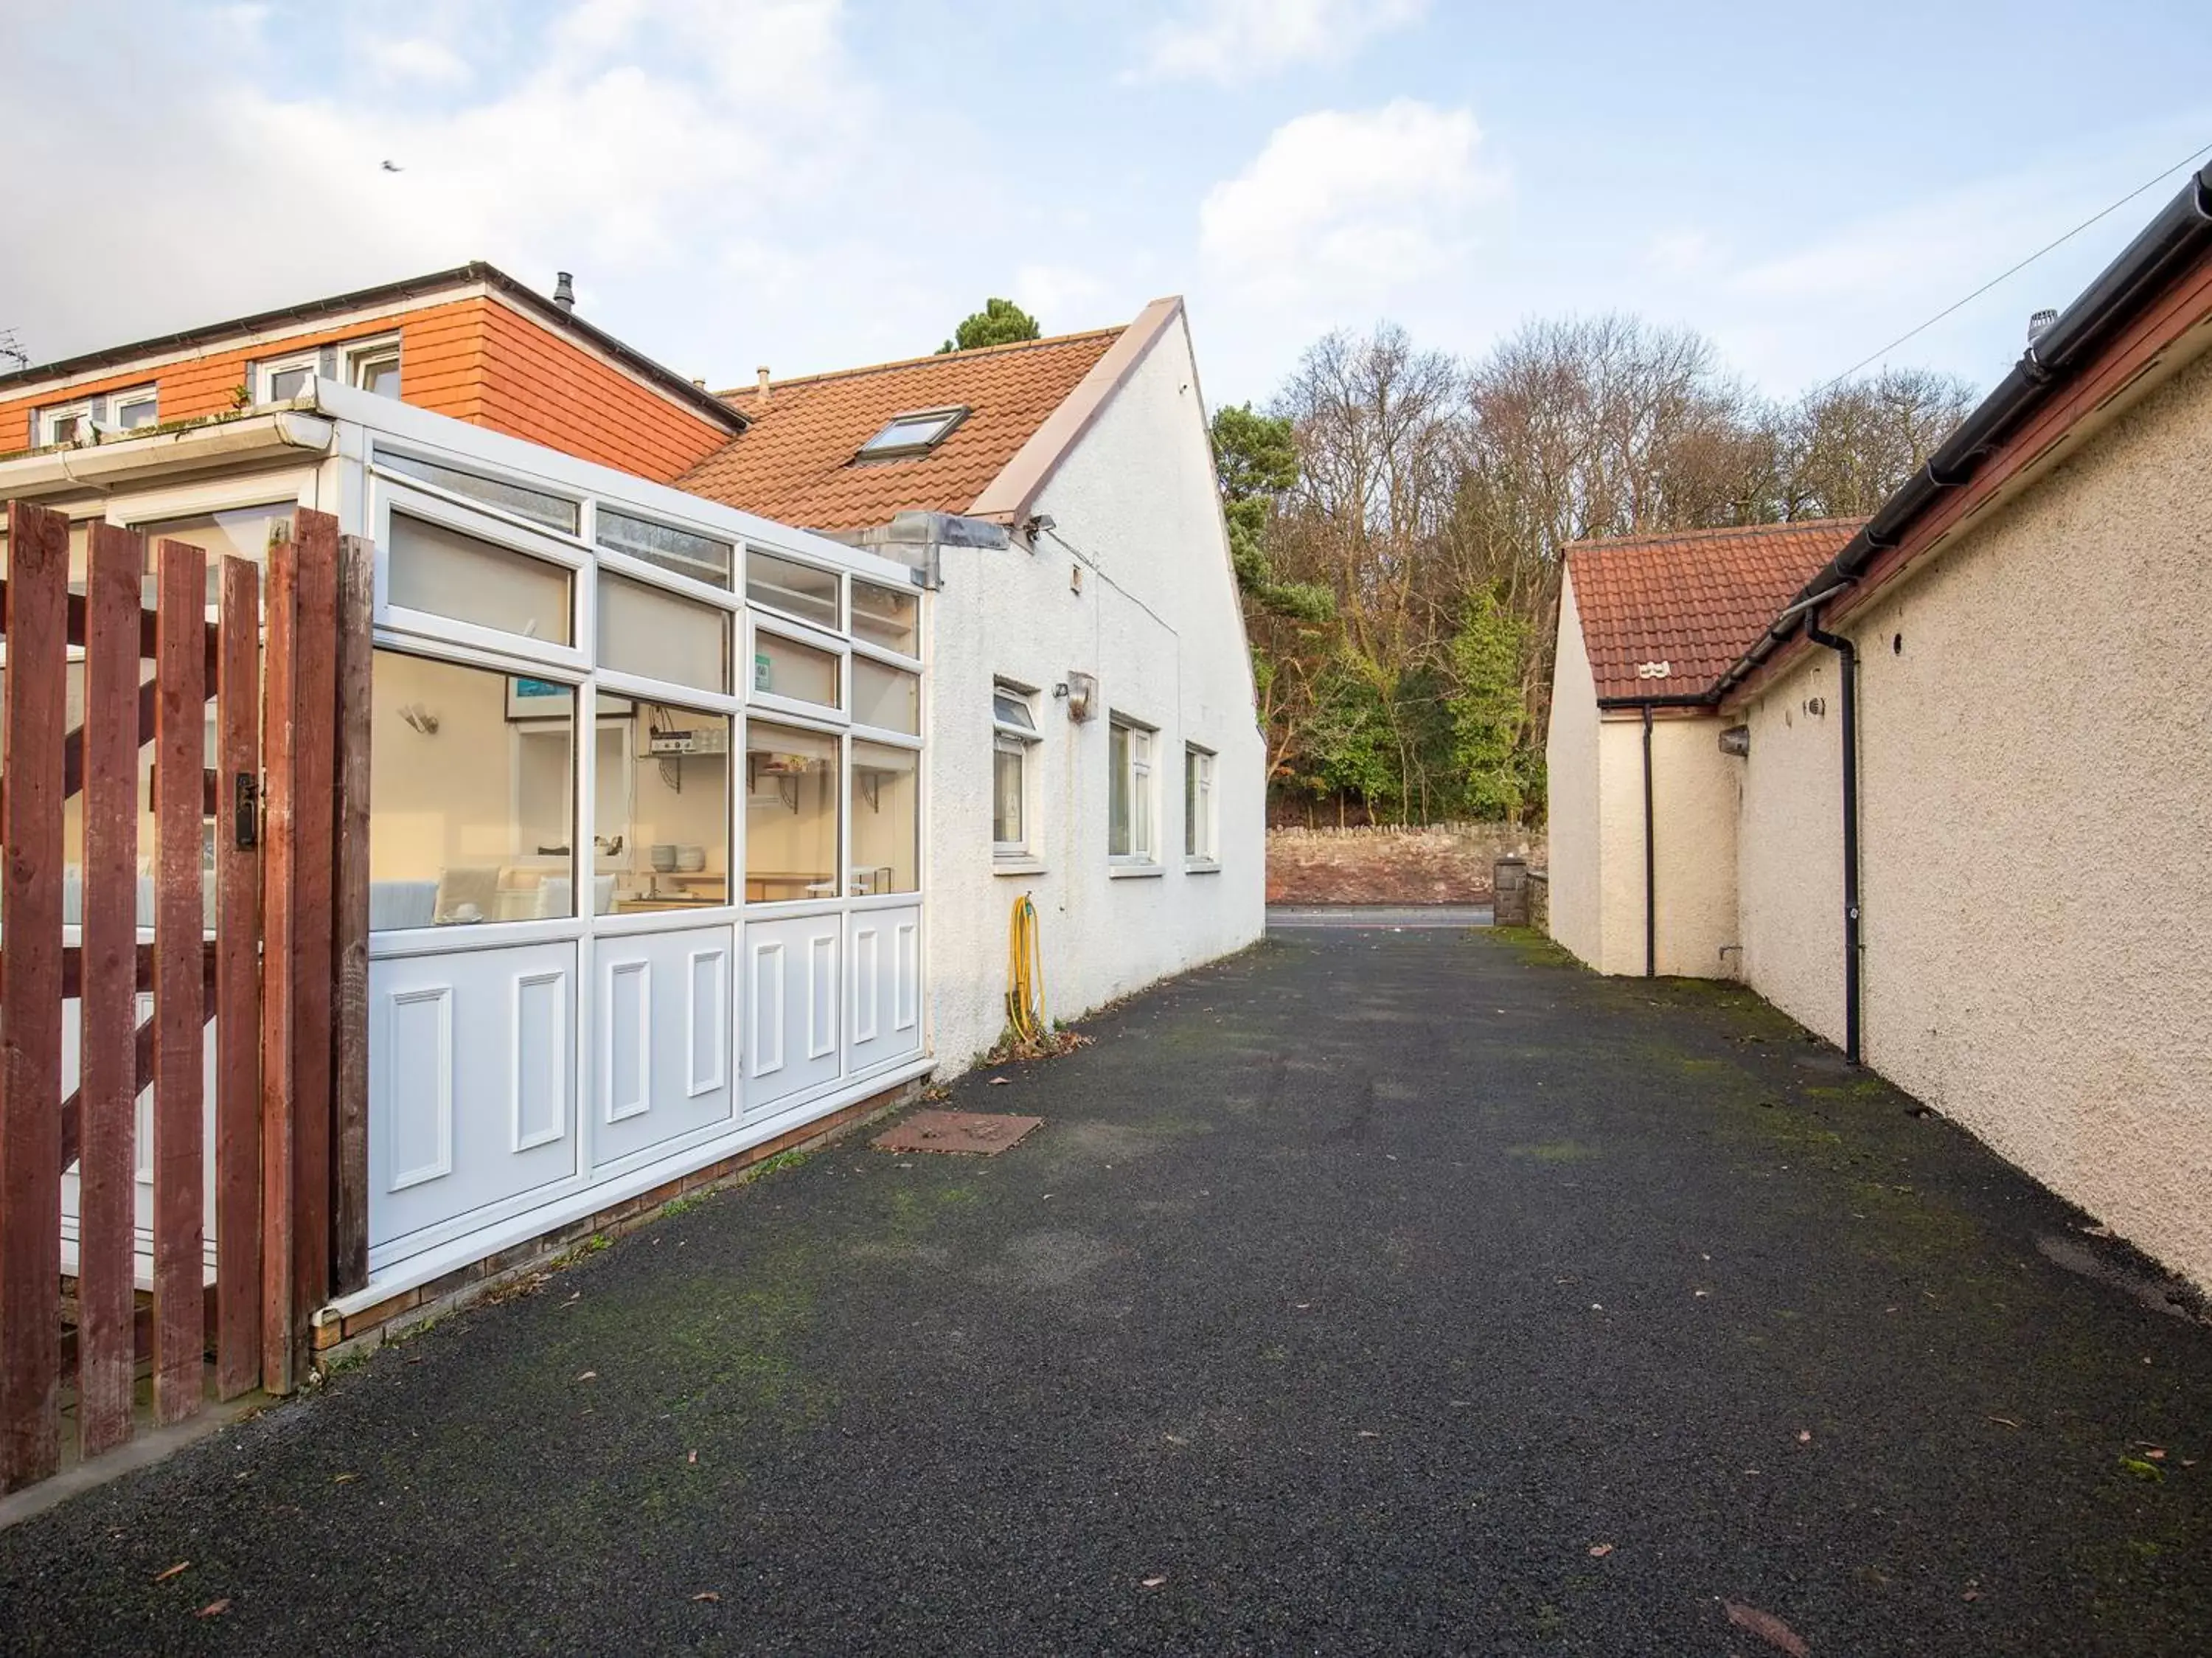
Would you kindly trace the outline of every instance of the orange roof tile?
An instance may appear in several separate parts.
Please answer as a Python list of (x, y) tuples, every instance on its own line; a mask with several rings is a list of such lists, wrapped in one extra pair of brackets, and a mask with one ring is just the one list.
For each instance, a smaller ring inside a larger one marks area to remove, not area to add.
[[(860, 529), (882, 524), (903, 509), (963, 513), (1103, 357), (1125, 331), (1113, 328), (772, 382), (765, 405), (747, 390), (725, 395), (751, 423), (747, 430), (678, 480), (678, 487), (794, 526), (822, 530)], [(936, 448), (922, 456), (856, 464), (858, 448), (900, 412), (964, 405), (970, 412)]]
[[(1686, 531), (1580, 542), (1565, 550), (1585, 645), (1600, 698), (1673, 697), (1703, 693), (1752, 646), (1808, 580), (1840, 551), (1865, 521), (1850, 518)], [(1669, 671), (1664, 678), (1639, 677), (1639, 665), (1664, 661)]]

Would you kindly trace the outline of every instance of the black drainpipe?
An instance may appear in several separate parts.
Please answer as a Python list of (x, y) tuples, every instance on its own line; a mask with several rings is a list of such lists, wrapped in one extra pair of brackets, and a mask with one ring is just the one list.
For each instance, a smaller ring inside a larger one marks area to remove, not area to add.
[[(1861, 908), (1859, 877), (1856, 690), (1859, 657), (1850, 638), (1823, 631), (1819, 607), (1808, 613), (1806, 635), (1811, 641), (1838, 654), (1840, 690), (1844, 937), (1845, 1053), (1850, 1063), (1858, 1064), (1861, 1058)], [(1649, 820), (1648, 727), (1647, 723), (1647, 826)]]
[(1653, 706), (1647, 701), (1642, 707), (1642, 729), (1645, 894), (1645, 978), (1656, 977), (1656, 856), (1653, 771), (1652, 765)]

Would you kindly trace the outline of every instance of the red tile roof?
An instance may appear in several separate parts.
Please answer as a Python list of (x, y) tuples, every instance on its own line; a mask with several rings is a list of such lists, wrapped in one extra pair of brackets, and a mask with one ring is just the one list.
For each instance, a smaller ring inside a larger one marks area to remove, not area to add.
[[(1580, 542), (1566, 549), (1567, 567), (1599, 698), (1674, 697), (1703, 693), (1753, 645), (1808, 581), (1848, 542), (1864, 520), (1850, 518), (1686, 531)], [(1666, 663), (1664, 677), (1640, 677), (1639, 665)]]
[[(1118, 327), (772, 382), (766, 404), (748, 390), (725, 394), (752, 423), (747, 430), (678, 480), (678, 487), (794, 526), (821, 530), (859, 529), (886, 523), (898, 510), (965, 511), (1112, 347), (1125, 330)], [(860, 446), (898, 413), (965, 405), (969, 415), (933, 450), (918, 457), (866, 463), (854, 460)]]

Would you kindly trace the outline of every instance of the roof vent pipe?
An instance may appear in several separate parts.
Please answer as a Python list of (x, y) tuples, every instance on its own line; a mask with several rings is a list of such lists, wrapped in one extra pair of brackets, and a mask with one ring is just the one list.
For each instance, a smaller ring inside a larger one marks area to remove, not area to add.
[(771, 371), (769, 366), (762, 365), (757, 369), (757, 399), (762, 405), (766, 405), (771, 400)]
[(2033, 313), (2027, 326), (2027, 340), (2032, 344), (2057, 320), (2058, 313), (2055, 308), (2045, 308)]
[(565, 312), (573, 312), (575, 303), (572, 273), (563, 271), (556, 272), (556, 282), (552, 302)]

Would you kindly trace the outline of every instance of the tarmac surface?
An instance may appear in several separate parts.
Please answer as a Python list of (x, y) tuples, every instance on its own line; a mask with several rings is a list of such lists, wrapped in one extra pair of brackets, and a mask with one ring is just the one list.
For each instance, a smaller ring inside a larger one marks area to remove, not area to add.
[(326, 1387), (0, 1533), (0, 1648), (9, 1653), (764, 1653), (2201, 1654), (2212, 1649), (2212, 1332), (2120, 1245), (1978, 1146), (1732, 987), (1596, 979), (1525, 935), (1435, 930), (1288, 933), (1090, 1021), (1097, 1045), (1050, 1063), (971, 1073), (939, 1105), (1041, 1116), (1044, 1126), (995, 1159), (885, 1154), (857, 1138), (666, 1218), (502, 1303), (465, 1313), (342, 1372)]

